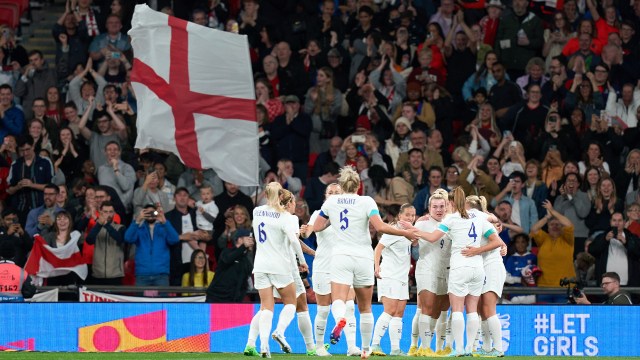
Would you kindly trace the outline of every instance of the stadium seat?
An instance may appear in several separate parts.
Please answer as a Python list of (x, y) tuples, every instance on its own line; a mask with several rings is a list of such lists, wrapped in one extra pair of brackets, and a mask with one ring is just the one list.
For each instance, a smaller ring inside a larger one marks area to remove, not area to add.
[(0, 4), (0, 25), (5, 25), (13, 29), (17, 28), (19, 24), (19, 14), (18, 7), (14, 4)]

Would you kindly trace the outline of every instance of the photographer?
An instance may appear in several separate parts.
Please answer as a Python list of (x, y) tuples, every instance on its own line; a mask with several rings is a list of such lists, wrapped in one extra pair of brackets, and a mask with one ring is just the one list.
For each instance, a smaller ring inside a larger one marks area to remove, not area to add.
[(242, 301), (248, 289), (248, 283), (247, 279), (251, 274), (253, 266), (253, 249), (255, 243), (249, 229), (240, 228), (234, 233), (235, 246), (232, 248), (227, 248), (223, 250), (219, 258), (215, 276), (207, 291), (206, 302), (213, 303), (237, 303)]
[(162, 209), (157, 209), (154, 204), (147, 204), (137, 216), (135, 220), (128, 228), (124, 237), (125, 242), (136, 245), (135, 264), (136, 285), (149, 286), (169, 286), (170, 262), (170, 246), (178, 244), (180, 240), (178, 234), (171, 224), (167, 222)]
[[(619, 305), (633, 305), (630, 297), (627, 293), (620, 290), (620, 276), (615, 272), (607, 272), (602, 275), (601, 286), (605, 295), (607, 295), (607, 300), (602, 304)], [(587, 298), (585, 294), (581, 292), (581, 296), (573, 298), (577, 304), (592, 304)]]
[(27, 260), (27, 256), (33, 245), (33, 238), (28, 235), (19, 223), (18, 215), (16, 211), (10, 208), (7, 208), (2, 211), (2, 219), (4, 223), (4, 227), (0, 227), (0, 245), (7, 243), (14, 249), (14, 256), (12, 260), (19, 266), (24, 266)]
[(100, 206), (99, 215), (98, 219), (86, 238), (86, 244), (95, 245), (93, 256), (93, 261), (91, 283), (97, 285), (121, 285), (124, 278), (124, 264), (125, 258), (123, 238), (125, 233), (125, 227), (113, 221), (116, 214), (113, 204), (108, 201), (104, 201)]
[(618, 282), (623, 286), (638, 286), (640, 283), (640, 266), (638, 262), (640, 258), (640, 239), (624, 228), (624, 221), (622, 213), (618, 212), (614, 212), (611, 217), (610, 222), (611, 227), (610, 231), (601, 233), (588, 247), (588, 252), (596, 258), (595, 276), (598, 280), (606, 271), (615, 271), (619, 277)]

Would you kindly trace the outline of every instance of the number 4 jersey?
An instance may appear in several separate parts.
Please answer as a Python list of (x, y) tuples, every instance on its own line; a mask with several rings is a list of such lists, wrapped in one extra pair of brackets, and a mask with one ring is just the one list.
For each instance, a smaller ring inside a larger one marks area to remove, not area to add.
[(324, 203), (321, 209), (320, 215), (329, 219), (337, 237), (332, 243), (333, 247), (333, 255), (347, 255), (366, 258), (372, 260), (374, 259), (369, 230), (369, 217), (380, 214), (375, 202), (371, 197), (352, 194), (343, 194), (341, 195), (333, 195)]
[(463, 267), (475, 267), (482, 268), (484, 264), (482, 255), (467, 257), (461, 254), (461, 251), (468, 246), (475, 247), (481, 247), (481, 237), (487, 237), (495, 232), (495, 228), (485, 219), (480, 217), (476, 217), (473, 213), (469, 213), (469, 219), (462, 218), (458, 212), (447, 215), (438, 226), (438, 230), (442, 231), (449, 234), (452, 240), (450, 267), (452, 269)]
[(283, 275), (290, 274), (294, 265), (291, 253), (289, 236), (295, 237), (295, 231), (291, 225), (291, 215), (287, 212), (281, 213), (269, 206), (265, 205), (253, 209), (253, 228), (256, 245), (256, 253), (253, 272), (256, 273), (279, 274)]

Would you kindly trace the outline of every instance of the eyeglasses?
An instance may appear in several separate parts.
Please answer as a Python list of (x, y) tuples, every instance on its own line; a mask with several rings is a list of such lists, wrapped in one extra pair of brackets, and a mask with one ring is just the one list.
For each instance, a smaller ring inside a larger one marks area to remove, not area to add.
[(601, 283), (601, 287), (605, 287), (607, 285), (614, 283), (613, 281), (608, 281), (610, 282), (603, 282)]

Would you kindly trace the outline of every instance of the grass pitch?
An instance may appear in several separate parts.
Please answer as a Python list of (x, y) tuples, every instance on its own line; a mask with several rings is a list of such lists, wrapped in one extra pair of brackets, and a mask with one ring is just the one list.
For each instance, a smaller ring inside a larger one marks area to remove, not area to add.
[[(246, 357), (241, 354), (235, 353), (55, 353), (33, 352), (0, 352), (0, 359), (15, 360), (104, 360), (139, 360), (143, 359), (160, 360), (207, 360), (260, 359), (259, 357)], [(506, 360), (565, 360), (569, 357), (563, 357), (551, 356), (545, 357), (523, 356), (509, 356), (502, 358)], [(307, 360), (311, 357), (299, 354), (272, 354), (273, 358), (285, 360)], [(597, 357), (593, 359), (604, 360), (623, 360), (640, 359), (640, 357)], [(341, 359), (356, 359), (359, 357), (351, 357), (334, 355), (330, 358), (334, 360)], [(392, 359), (400, 357), (387, 356), (386, 358)], [(372, 357), (369, 359), (382, 359), (382, 357)]]

